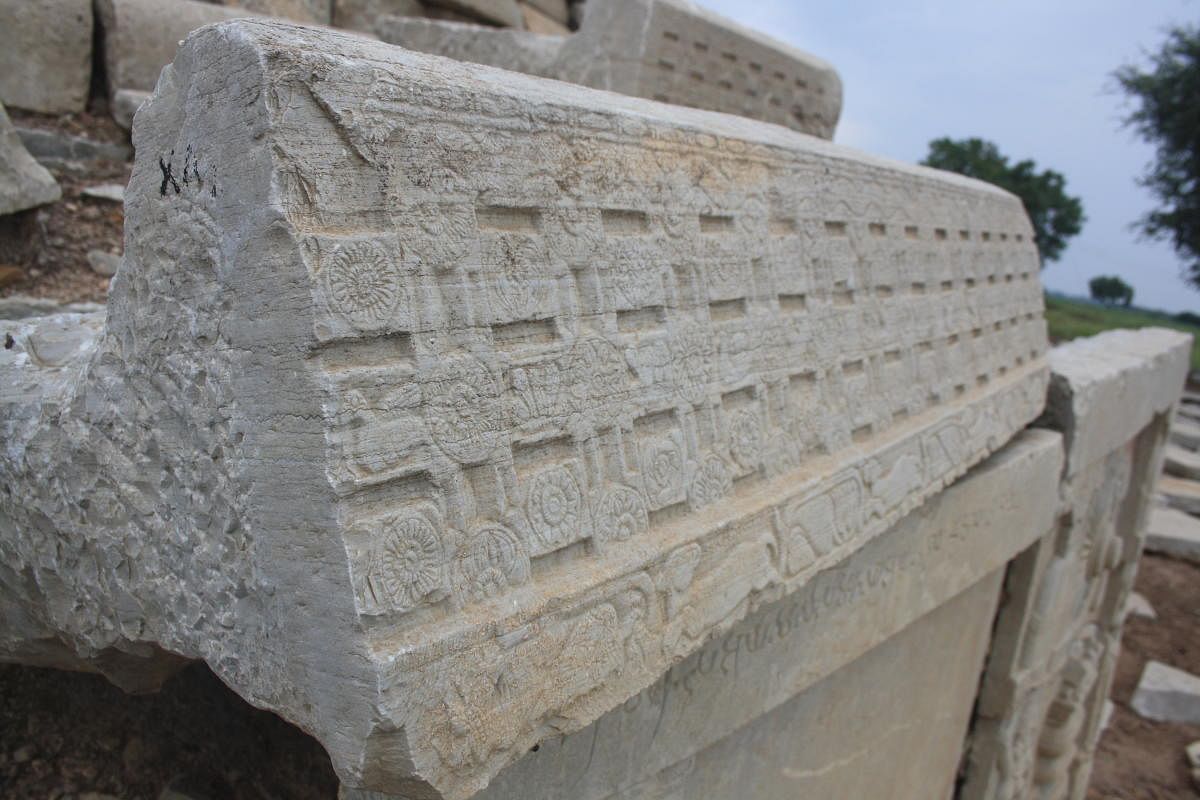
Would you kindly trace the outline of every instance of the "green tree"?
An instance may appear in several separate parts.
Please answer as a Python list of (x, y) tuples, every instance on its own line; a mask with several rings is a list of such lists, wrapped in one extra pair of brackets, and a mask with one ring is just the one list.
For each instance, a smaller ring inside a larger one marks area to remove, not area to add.
[(1089, 281), (1089, 289), (1093, 299), (1107, 305), (1113, 305), (1120, 303), (1126, 307), (1131, 305), (1134, 294), (1134, 289), (1117, 276), (1097, 276)]
[(1138, 181), (1156, 197), (1159, 206), (1141, 217), (1134, 225), (1148, 238), (1169, 240), (1184, 263), (1184, 277), (1192, 286), (1200, 288), (1200, 30), (1192, 26), (1172, 28), (1159, 52), (1151, 55), (1149, 70), (1126, 64), (1114, 73), (1119, 86), (1134, 104), (1124, 122), (1155, 148), (1155, 158)]
[(994, 143), (978, 138), (963, 139), (939, 138), (930, 142), (928, 154), (922, 164), (990, 182), (1018, 196), (1022, 201), (1033, 225), (1036, 243), (1043, 262), (1054, 261), (1060, 257), (1069, 239), (1079, 233), (1086, 219), (1080, 198), (1068, 195), (1065, 190), (1066, 182), (1062, 174), (1049, 169), (1039, 172), (1034, 161), (1027, 159), (1011, 164)]

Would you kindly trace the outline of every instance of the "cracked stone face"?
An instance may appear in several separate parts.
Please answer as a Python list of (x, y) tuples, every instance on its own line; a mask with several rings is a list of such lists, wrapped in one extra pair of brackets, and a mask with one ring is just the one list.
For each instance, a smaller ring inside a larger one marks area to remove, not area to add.
[(543, 739), (582, 729), (758, 608), (789, 596), (858, 550), (1001, 445), (1042, 411), (1047, 383), (1042, 297), (1031, 229), (1017, 198), (977, 182), (860, 155), (784, 128), (447, 61), (332, 32), (237, 20), (191, 35), (136, 118), (136, 166), (126, 194), (126, 248), (101, 331), (72, 346), (70, 335), (14, 323), (0, 365), (4, 457), (0, 460), (0, 593), (6, 657), (89, 667), (143, 688), (162, 678), (171, 655), (205, 659), (232, 688), (316, 735), (347, 785), (408, 795), (467, 798)]

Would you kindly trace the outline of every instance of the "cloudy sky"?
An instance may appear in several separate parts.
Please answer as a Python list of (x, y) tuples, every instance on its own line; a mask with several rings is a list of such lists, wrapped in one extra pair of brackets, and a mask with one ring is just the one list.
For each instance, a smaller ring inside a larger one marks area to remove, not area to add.
[(1180, 262), (1167, 244), (1141, 241), (1128, 226), (1154, 202), (1135, 182), (1153, 151), (1120, 124), (1126, 105), (1112, 83), (1111, 72), (1125, 62), (1145, 63), (1145, 52), (1158, 49), (1166, 26), (1200, 19), (1200, 3), (1183, 0), (861, 0), (700, 0), (702, 5), (830, 61), (839, 71), (845, 87), (845, 102), (836, 142), (913, 163), (924, 157), (931, 138), (979, 136), (994, 141), (1013, 161), (1027, 158), (1066, 175), (1068, 193), (1081, 196), (1088, 219), (1080, 235), (1072, 239), (1062, 258), (1046, 267), (1042, 277), (1047, 288), (1086, 295), (1088, 279), (1099, 274), (1119, 274), (1136, 289), (1136, 304), (1173, 311), (1200, 311), (1200, 293), (1179, 280)]

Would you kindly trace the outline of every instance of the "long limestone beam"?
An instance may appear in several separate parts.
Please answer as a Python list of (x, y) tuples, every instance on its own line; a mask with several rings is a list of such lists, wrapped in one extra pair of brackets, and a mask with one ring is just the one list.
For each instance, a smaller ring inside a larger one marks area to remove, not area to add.
[(34, 644), (42, 661), (69, 655), (120, 679), (129, 661), (164, 653), (205, 660), (232, 688), (317, 735), (346, 785), (414, 796), (468, 797), (541, 740), (587, 726), (763, 604), (782, 600), (849, 556), (998, 447), (1042, 411), (1048, 379), (1037, 256), (1019, 200), (982, 183), (865, 156), (783, 128), (455, 62), (325, 31), (239, 19), (191, 35), (135, 120), (136, 163), (126, 195), (126, 260), (114, 280), (102, 333), (77, 341), (63, 320), (8, 327), (0, 361), (3, 608), (14, 624), (2, 647), (14, 659)]
[(391, 16), (380, 19), (372, 31), (383, 40), (418, 50), (655, 100), (729, 113), (778, 124), (831, 140), (842, 106), (842, 85), (835, 69), (825, 61), (690, 3), (679, 0), (590, 0), (579, 32), (563, 37), (411, 17)]

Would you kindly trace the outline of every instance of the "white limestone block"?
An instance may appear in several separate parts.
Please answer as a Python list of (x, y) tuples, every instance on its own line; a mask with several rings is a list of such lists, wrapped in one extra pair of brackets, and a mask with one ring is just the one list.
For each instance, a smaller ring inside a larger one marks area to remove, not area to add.
[(1161, 722), (1175, 722), (1200, 726), (1200, 677), (1152, 660), (1147, 662), (1131, 702), (1133, 709), (1144, 718)]
[(133, 119), (138, 109), (150, 96), (149, 92), (126, 89), (118, 89), (112, 97), (110, 103), (113, 117), (119, 126), (128, 131), (132, 129)]
[(1144, 548), (1149, 551), (1200, 563), (1200, 519), (1176, 509), (1170, 508), (1156, 508), (1151, 512)]
[(1127, 614), (1148, 619), (1157, 619), (1157, 613), (1147, 598), (1143, 595), (1137, 592), (1130, 592), (1127, 602)]
[(1020, 201), (982, 182), (868, 157), (780, 127), (439, 59), (327, 31), (242, 19), (193, 33), (138, 114), (134, 173), (126, 190), (126, 258), (112, 285), (104, 334), (89, 347), (57, 346), (49, 363), (24, 327), (0, 356), (0, 481), (13, 492), (0, 496), (0, 606), (26, 614), (0, 646), (6, 657), (75, 658), (120, 678), (138, 657), (167, 652), (206, 660), (230, 687), (318, 736), (348, 786), (465, 799), (537, 744), (585, 728), (764, 605), (785, 600), (856, 553), (1003, 444), (1042, 412), (1048, 378), (1036, 247)]
[(0, 102), (5, 106), (50, 114), (81, 112), (86, 108), (92, 72), (93, 0), (0, 0), (0, 93)]
[(61, 196), (61, 189), (52, 175), (27, 152), (3, 105), (0, 105), (0, 216), (10, 214), (57, 201)]
[(830, 140), (841, 110), (842, 84), (833, 67), (817, 58), (690, 3), (673, 0), (590, 0), (586, 17), (577, 33), (563, 38), (415, 18), (395, 17), (382, 20), (374, 30), (382, 39), (412, 49), (685, 106), (726, 112), (782, 125)]

